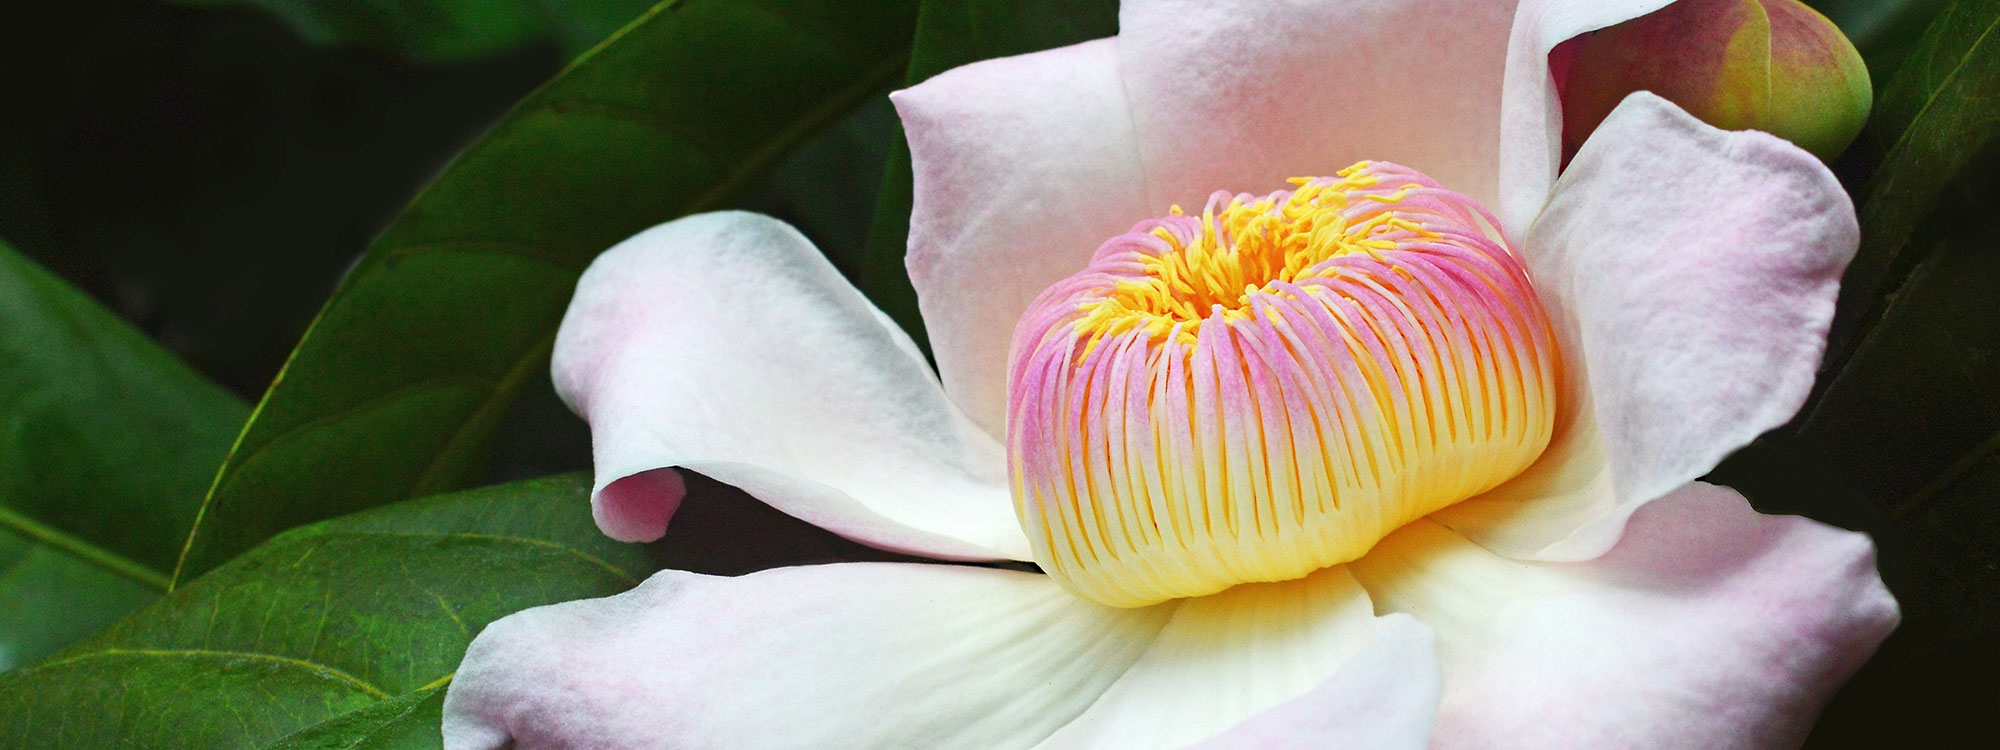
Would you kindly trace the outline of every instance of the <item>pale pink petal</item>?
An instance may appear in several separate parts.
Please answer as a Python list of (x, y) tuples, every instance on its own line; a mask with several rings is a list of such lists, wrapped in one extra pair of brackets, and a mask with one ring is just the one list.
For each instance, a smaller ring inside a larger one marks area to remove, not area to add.
[[(1423, 628), (1412, 622), (1378, 620), (1366, 594), (1344, 568), (1334, 567), (1288, 582), (1241, 585), (1210, 596), (1179, 601), (1171, 620), (1143, 656), (1084, 713), (1048, 739), (1043, 748), (1179, 748), (1226, 732), (1248, 738), (1272, 731), (1317, 732), (1333, 726), (1378, 731), (1407, 740), (1400, 746), (1420, 748), (1436, 704), (1436, 667), (1426, 642), (1416, 649), (1398, 639), (1381, 640), (1393, 628)], [(1370, 697), (1330, 694), (1329, 687), (1349, 687)], [(1351, 671), (1343, 666), (1358, 659), (1365, 663)], [(1232, 730), (1248, 720), (1257, 725)]]
[(1364, 559), (1348, 565), (1382, 610), (1413, 614), (1435, 629), (1445, 685), (1433, 746), (1441, 748), (1796, 748), (1833, 691), (1866, 660), (1899, 620), (1897, 606), (1875, 572), (1873, 546), (1866, 537), (1798, 517), (1760, 516), (1732, 490), (1694, 482), (1634, 514), (1622, 540), (1608, 554), (1587, 563), (1524, 563), (1501, 557), (1433, 522), (1419, 521), (1386, 538)]
[(773, 569), (733, 579), (666, 570), (626, 594), (530, 609), (493, 622), (473, 641), (447, 693), (443, 726), (446, 747), (458, 750), (504, 747), (653, 748), (719, 747), (1028, 747), (1085, 710), (1147, 648), (1173, 608), (1113, 609), (1075, 598), (1039, 574), (945, 565), (860, 563)]
[(1142, 180), (1118, 68), (1117, 41), (1108, 39), (1027, 55), (986, 61), (954, 69), (892, 96), (903, 121), (912, 152), (914, 191), (907, 263), (942, 380), (953, 399), (992, 436), (1005, 436), (1007, 346), (1014, 323), (1033, 298), (1047, 286), (1082, 269), (1098, 245), (1156, 211), (1143, 201)]
[(1432, 631), (1414, 618), (1392, 613), (1379, 619), (1376, 637), (1342, 665), (1336, 673), (1307, 694), (1272, 709), (1196, 746), (1203, 749), (1256, 748), (1263, 750), (1317, 750), (1325, 748), (1419, 749), (1428, 747), (1442, 690)]
[(1498, 201), (1486, 204), (1500, 217), (1506, 235), (1520, 238), (1548, 198), (1561, 164), (1563, 118), (1557, 85), (1564, 61), (1550, 59), (1559, 44), (1576, 36), (1650, 13), (1670, 4), (1674, 0), (1521, 0), (1505, 55), (1504, 91), (1499, 110)]
[(1005, 356), (1012, 324), (1042, 288), (1081, 269), (1097, 245), (1177, 203), (1194, 210), (1216, 189), (1266, 194), (1295, 176), (1326, 176), (1365, 158), (1409, 165), (1491, 206), (1497, 197), (1503, 72), (1516, 0), (1419, 0), (1393, 3), (1299, 2), (1214, 3), (1203, 0), (1130, 0), (1121, 4), (1119, 37), (1051, 51), (966, 65), (895, 96), (912, 148), (916, 185), (908, 261), (943, 380), (954, 399), (995, 436), (1004, 433)]
[(583, 275), (554, 347), (553, 374), (558, 392), (591, 424), (596, 476), (593, 504), (599, 527), (624, 541), (658, 539), (680, 497), (679, 478), (661, 467), (689, 468), (737, 487), (793, 516), (866, 544), (892, 550), (953, 559), (1028, 558), (1028, 547), (1014, 515), (1001, 446), (957, 412), (909, 339), (840, 276), (802, 235), (768, 216), (730, 212), (694, 216), (647, 230), (601, 255)]
[(1495, 197), (1502, 79), (1515, 0), (1412, 0), (1404, 2), (1285, 2), (1221, 3), (1210, 0), (1127, 0), (1120, 5), (1120, 51), (1148, 186), (1147, 204), (1156, 214), (1173, 202), (1196, 210), (1215, 189), (1261, 194), (1285, 187), (1288, 177), (1329, 175), (1360, 160), (1385, 160), (1415, 168), (1448, 187), (1490, 205)]
[(1523, 253), (1538, 292), (1557, 327), (1567, 370), (1565, 425), (1540, 463), (1516, 480), (1432, 517), (1497, 552), (1524, 559), (1581, 560), (1597, 556), (1617, 541), (1627, 516), (1643, 504), (1706, 473), (1727, 454), (1792, 417), (1808, 394), (1821, 356), (1840, 276), (1859, 241), (1851, 202), (1830, 172), (1812, 155), (1767, 133), (1717, 131), (1650, 93), (1629, 96), (1584, 145), (1555, 188), (1549, 204), (1528, 233)]

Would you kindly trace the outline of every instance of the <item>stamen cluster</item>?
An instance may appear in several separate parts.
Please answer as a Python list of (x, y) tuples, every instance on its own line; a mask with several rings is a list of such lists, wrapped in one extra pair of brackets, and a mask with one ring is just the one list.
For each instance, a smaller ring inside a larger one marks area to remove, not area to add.
[(1008, 447), (1017, 510), (1043, 570), (1081, 596), (1121, 607), (1207, 594), (1244, 582), (1286, 580), (1357, 558), (1396, 527), (1492, 487), (1520, 472), (1542, 452), (1553, 429), (1559, 363), (1548, 321), (1520, 264), (1494, 232), (1495, 220), (1473, 201), (1397, 164), (1362, 162), (1330, 178), (1293, 180), (1297, 188), (1262, 197), (1216, 193), (1198, 218), (1175, 209), (1101, 245), (1085, 270), (1044, 290), (1016, 325), (1010, 357)]

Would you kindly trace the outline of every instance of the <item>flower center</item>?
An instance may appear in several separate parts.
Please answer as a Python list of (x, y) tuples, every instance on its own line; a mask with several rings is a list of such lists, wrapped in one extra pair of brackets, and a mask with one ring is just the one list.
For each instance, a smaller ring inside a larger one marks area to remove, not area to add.
[(1085, 270), (1046, 289), (1015, 327), (1010, 358), (1008, 452), (1016, 508), (1042, 569), (1080, 596), (1119, 607), (1212, 593), (1243, 582), (1288, 580), (1359, 557), (1396, 527), (1498, 485), (1526, 468), (1545, 449), (1553, 429), (1559, 361), (1549, 323), (1520, 263), (1489, 228), (1498, 225), (1482, 207), (1407, 167), (1365, 161), (1328, 178), (1292, 180), (1297, 189), (1264, 196), (1216, 194), (1199, 218), (1173, 210), (1101, 245)]

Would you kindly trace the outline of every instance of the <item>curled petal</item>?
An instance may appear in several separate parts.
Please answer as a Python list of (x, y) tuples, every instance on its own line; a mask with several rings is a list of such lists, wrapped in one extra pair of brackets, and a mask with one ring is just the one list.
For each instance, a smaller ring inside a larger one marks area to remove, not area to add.
[(1807, 396), (1822, 352), (1840, 276), (1859, 241), (1853, 208), (1834, 176), (1813, 156), (1767, 133), (1717, 131), (1656, 96), (1642, 92), (1631, 96), (1609, 117), (1568, 168), (1529, 235), (1522, 252), (1570, 363), (1567, 414), (1544, 458), (1515, 480), (1432, 517), (1497, 552), (1524, 559), (1577, 560), (1593, 558), (1616, 542), (1626, 517), (1641, 505), (1705, 473), (1731, 451), (1791, 418)]
[(1555, 72), (1550, 54), (1562, 43), (1583, 34), (1636, 18), (1668, 5), (1674, 0), (1522, 0), (1514, 17), (1506, 54), (1499, 126), (1497, 202), (1488, 204), (1499, 216), (1509, 237), (1521, 237), (1547, 200), (1562, 163), (1563, 112)]
[(953, 408), (909, 338), (846, 282), (807, 240), (789, 227), (768, 217), (734, 212), (693, 216), (649, 230), (602, 254), (582, 277), (555, 344), (552, 369), (559, 394), (591, 424), (596, 476), (593, 510), (605, 533), (627, 542), (660, 537), (679, 498), (679, 477), (657, 469), (683, 466), (736, 486), (787, 513), (865, 544), (891, 550), (954, 559), (1026, 558), (1028, 549), (1013, 515), (1001, 447)]
[(1384, 540), (1370, 555), (1349, 566), (1382, 610), (1414, 614), (1435, 629), (1445, 685), (1434, 745), (1443, 748), (1524, 747), (1796, 747), (1833, 690), (1864, 662), (1898, 622), (1897, 606), (1875, 572), (1873, 548), (1866, 537), (1797, 517), (1761, 516), (1731, 490), (1694, 482), (1638, 512), (1615, 549), (1588, 563), (1526, 563), (1503, 558), (1435, 523), (1420, 520)]

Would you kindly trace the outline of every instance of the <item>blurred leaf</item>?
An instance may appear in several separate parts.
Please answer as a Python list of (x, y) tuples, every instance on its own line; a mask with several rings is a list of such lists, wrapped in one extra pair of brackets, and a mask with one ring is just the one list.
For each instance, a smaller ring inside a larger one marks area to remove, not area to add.
[(1982, 161), (2000, 128), (2000, 50), (2000, 0), (1956, 0), (1935, 18), (1907, 61), (1880, 96), (1865, 134), (1883, 151), (1858, 212), (1863, 234), (1860, 249), (1845, 275), (1829, 347), (1828, 368), (1837, 372), (1856, 341), (1881, 311), (1879, 297), (1885, 285), (1892, 286), (1919, 258), (1900, 258), (1920, 224), (1930, 215), (1947, 188), (1971, 165)]
[(855, 278), (857, 266), (868, 237), (875, 199), (889, 154), (902, 143), (894, 109), (885, 94), (874, 98), (813, 141), (797, 149), (746, 194), (733, 207), (771, 215), (797, 227), (849, 278)]
[[(981, 60), (1050, 49), (1117, 34), (1117, 0), (923, 0), (905, 83), (911, 86), (951, 68)], [(856, 285), (928, 351), (928, 345), (913, 289), (904, 266), (913, 188), (908, 142), (898, 136), (885, 171), (866, 246), (855, 272)]]
[(247, 415), (247, 407), (200, 377), (133, 328), (44, 269), (0, 243), (0, 670), (31, 662), (157, 597), (199, 506), (201, 494)]
[(1967, 456), (1968, 451), (1993, 449), (1988, 439), (2000, 433), (2000, 241), (1953, 240), (1921, 264), (1847, 366), (1832, 383), (1801, 434), (1821, 443), (1831, 463), (1853, 476), (1859, 491), (1893, 505), (1916, 501), (1937, 489), (1945, 476), (1966, 473), (1980, 458)]
[(652, 224), (720, 206), (792, 150), (894, 81), (906, 63), (914, 3), (850, 5), (832, 0), (690, 0), (662, 5), (530, 96), (440, 176), (385, 233), (337, 290), (266, 395), (211, 491), (174, 578), (182, 583), (285, 528), (335, 515), (462, 486), (479, 471), (488, 440), (522, 386), (541, 374), (575, 279), (596, 253)]
[[(99, 566), (60, 547), (43, 544), (13, 529), (0, 528), (0, 672), (28, 664), (92, 633), (159, 597), (160, 588)], [(165, 578), (154, 572), (155, 581), (163, 583)]]
[[(1792, 476), (1819, 476), (1816, 504), (1802, 508), (1816, 517), (1869, 532), (1879, 544), (1881, 573), (1904, 610), (1905, 622), (1873, 662), (1841, 695), (1814, 736), (1813, 747), (1949, 746), (1977, 721), (1978, 712), (2000, 701), (2000, 685), (1985, 678), (2000, 662), (2000, 533), (2000, 322), (2000, 179), (1989, 169), (1976, 167), (1944, 192), (1944, 200), (1911, 241), (1923, 258), (1889, 299), (1884, 312), (1785, 448), (1804, 468)], [(1835, 490), (1860, 497), (1870, 510), (1847, 519), (1826, 516)]]
[(2000, 234), (1952, 237), (1920, 265), (1805, 423), (1798, 439), (1857, 490), (1884, 506), (1892, 524), (1923, 554), (1941, 558), (1963, 585), (1950, 606), (1926, 599), (1912, 602), (1915, 607), (1941, 607), (1963, 628), (2000, 632), (2000, 558), (1992, 554), (1991, 540), (2000, 539), (2000, 476), (1994, 476), (2000, 448)]
[[(257, 747), (320, 724), (293, 742), (309, 747), (324, 737), (345, 736), (345, 741), (392, 729), (402, 715), (426, 710), (422, 703), (448, 678), (473, 636), (490, 621), (526, 607), (615, 593), (632, 587), (658, 567), (646, 547), (613, 542), (598, 532), (588, 516), (588, 478), (569, 475), (419, 500), (293, 530), (174, 592), (150, 607), (39, 665), (0, 675), (0, 735), (24, 747), (107, 747), (119, 744), (168, 747)], [(379, 704), (405, 699), (394, 711)]]
[[(1951, 746), (1977, 723), (1980, 712), (2000, 701), (2000, 684), (1987, 679), (2000, 657), (2000, 509), (2000, 344), (2000, 234), (1951, 238), (1920, 265), (1789, 448), (1808, 457), (1811, 475), (1867, 498), (1876, 517), (1847, 525), (1867, 531), (1877, 540), (1882, 574), (1904, 610), (1905, 622), (1877, 656), (1828, 709), (1811, 747)], [(1827, 491), (1806, 511), (1825, 519)]]
[(535, 42), (552, 41), (560, 46), (566, 58), (582, 53), (646, 11), (654, 0), (175, 0), (180, 3), (199, 6), (248, 6), (260, 8), (284, 20), (298, 35), (315, 44), (365, 47), (436, 64), (500, 54)]
[(1850, 39), (1863, 56), (1878, 91), (1888, 82), (1895, 71), (1916, 45), (1927, 24), (1945, 0), (1806, 0), (1808, 4), (1832, 20)]

